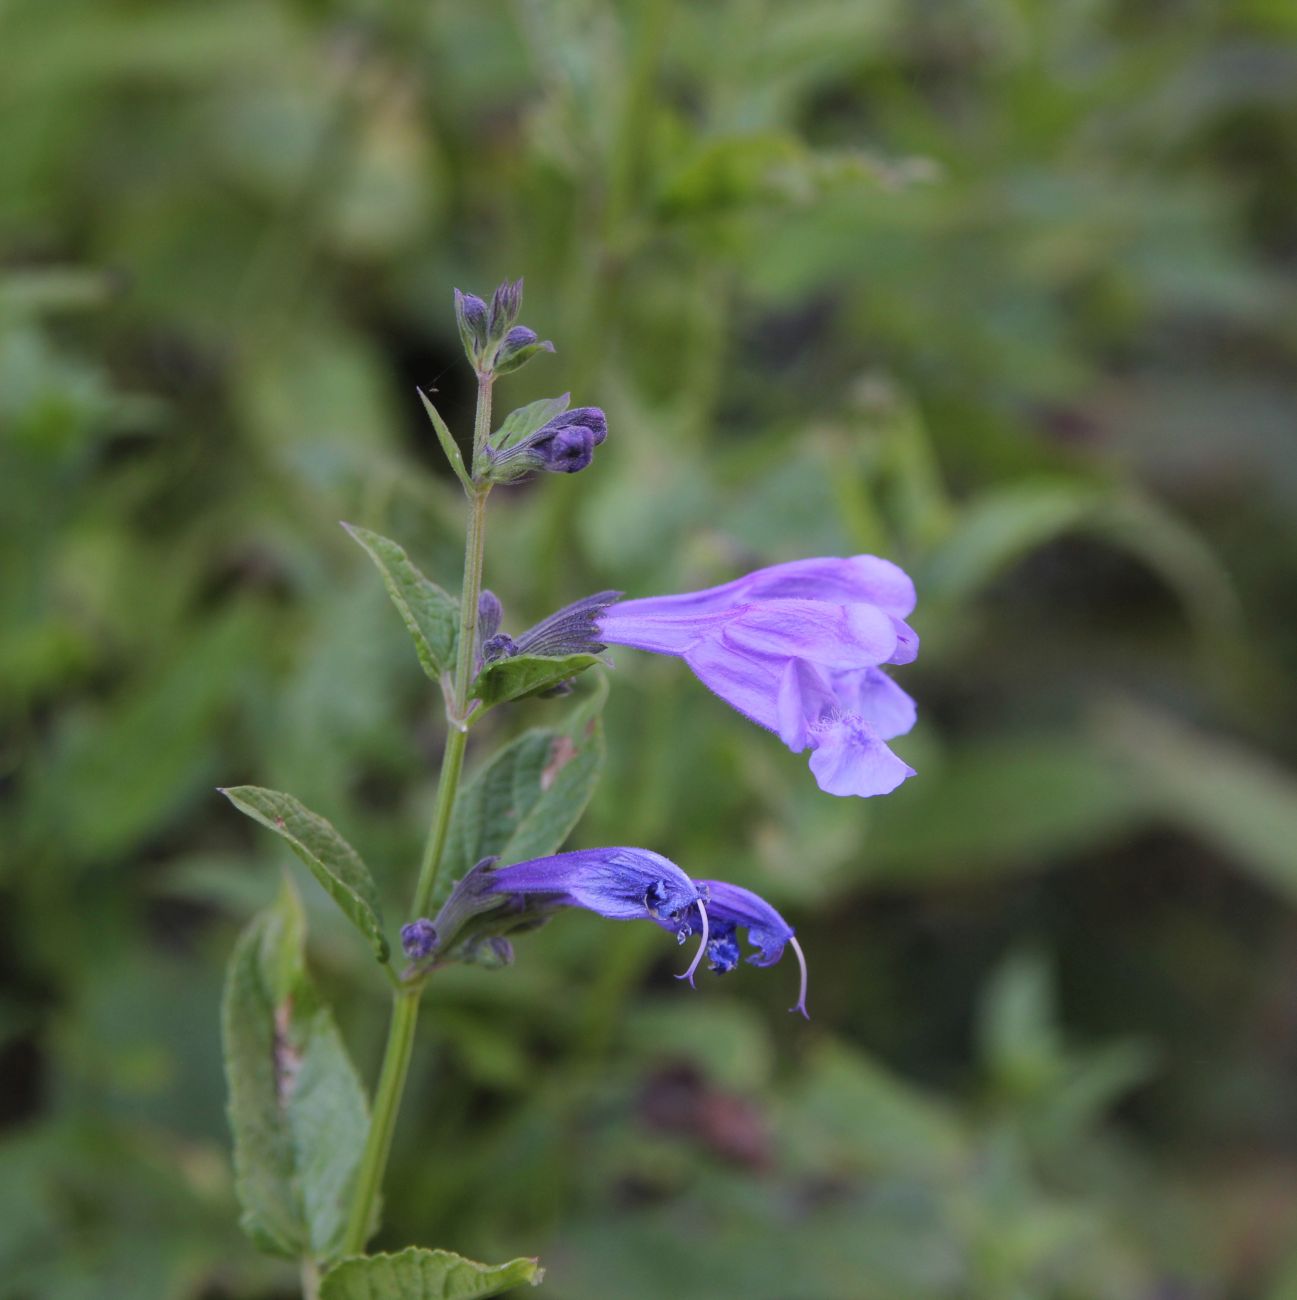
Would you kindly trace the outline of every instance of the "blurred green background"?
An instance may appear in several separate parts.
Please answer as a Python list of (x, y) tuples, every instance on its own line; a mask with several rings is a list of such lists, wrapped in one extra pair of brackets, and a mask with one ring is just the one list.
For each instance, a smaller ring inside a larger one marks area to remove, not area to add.
[[(619, 651), (609, 711), (609, 768), (575, 843), (637, 843), (766, 893), (797, 926), (810, 958), (812, 1024), (788, 1016), (792, 967), (676, 986), (677, 951), (658, 931), (573, 915), (522, 941), (514, 968), (452, 970), (431, 986), (376, 1245), (437, 1244), (486, 1258), (541, 1253), (554, 1300), (1090, 1300), (1293, 1300), (1297, 1279), (1297, 14), (1289, 0), (664, 0), (453, 4), (438, 0), (7, 0), (0, 21), (0, 1297), (267, 1298), (294, 1294), (293, 1268), (257, 1256), (236, 1228), (217, 1033), (221, 972), (239, 925), (274, 893), (288, 853), (213, 793), (243, 780), (289, 790), (332, 819), (377, 868), (400, 918), (426, 822), (443, 723), (399, 620), (340, 518), (395, 536), (444, 584), (457, 584), (463, 509), (413, 389), (430, 384), (454, 428), (467, 431), (473, 386), (455, 334), (450, 292), (526, 275), (525, 320), (559, 347), (498, 387), (499, 409), (564, 391), (607, 408), (612, 433), (589, 472), (493, 496), (486, 572), (515, 633), (559, 603), (605, 586), (643, 595), (707, 584), (782, 558), (877, 551), (916, 575), (923, 654), (900, 678), (921, 703), (921, 726), (897, 747), (921, 774), (885, 801), (832, 800), (795, 757), (712, 698), (677, 663)], [(385, 984), (317, 887), (306, 879), (314, 965), (371, 1084), (386, 1022)], [(475, 735), (469, 759), (565, 707), (544, 700), (503, 711)]]

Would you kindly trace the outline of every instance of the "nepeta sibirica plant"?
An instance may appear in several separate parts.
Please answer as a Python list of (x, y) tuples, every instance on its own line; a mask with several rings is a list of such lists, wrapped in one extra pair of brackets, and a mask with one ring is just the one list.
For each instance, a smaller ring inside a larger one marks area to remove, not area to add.
[[(767, 901), (740, 885), (706, 878), (705, 864), (678, 865), (649, 847), (615, 846), (560, 852), (593, 791), (603, 748), (599, 717), (607, 682), (576, 695), (571, 684), (616, 644), (681, 658), (709, 689), (797, 752), (811, 750), (810, 767), (824, 792), (865, 797), (888, 793), (914, 772), (885, 743), (913, 726), (915, 706), (884, 669), (914, 659), (918, 641), (904, 620), (914, 606), (914, 586), (896, 566), (873, 556), (780, 563), (702, 592), (625, 600), (616, 591), (592, 594), (511, 637), (499, 599), (483, 587), (486, 505), (493, 488), (543, 473), (587, 471), (608, 433), (602, 410), (570, 407), (567, 396), (525, 405), (492, 428), (494, 383), (552, 345), (518, 322), (523, 283), (503, 283), (490, 301), (456, 292), (459, 330), (479, 386), (471, 456), (467, 461), (432, 403), (422, 400), (469, 505), (465, 560), (459, 600), (423, 575), (398, 543), (359, 527), (343, 525), (374, 562), (445, 705), (446, 736), (431, 823), (395, 959), (371, 870), (331, 824), (287, 794), (247, 785), (222, 791), (237, 808), (284, 838), (369, 945), (393, 996), (389, 1035), (371, 1102), (304, 964), (304, 915), (291, 886), (244, 931), (229, 965), (223, 1016), (237, 1184), (245, 1227), (260, 1247), (299, 1260), (305, 1295), (330, 1300), (468, 1300), (541, 1279), (533, 1258), (486, 1266), (447, 1251), (413, 1247), (394, 1255), (363, 1254), (379, 1222), (380, 1192), (412, 1051), (422, 992), (433, 973), (453, 963), (495, 968), (513, 961), (513, 939), (564, 909), (585, 909), (609, 920), (650, 922), (694, 948), (680, 977), (693, 985), (700, 966), (725, 974), (742, 959), (769, 968), (791, 950), (800, 972), (794, 1010), (807, 1014), (807, 963), (792, 927)], [(470, 735), (486, 714), (524, 697), (562, 698), (557, 726), (524, 732), (460, 782)]]

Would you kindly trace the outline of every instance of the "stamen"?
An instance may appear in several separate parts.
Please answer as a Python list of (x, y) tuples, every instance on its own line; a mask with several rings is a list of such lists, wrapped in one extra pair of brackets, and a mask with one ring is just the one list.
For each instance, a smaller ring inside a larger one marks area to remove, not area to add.
[(806, 1008), (806, 1001), (808, 978), (807, 967), (803, 952), (795, 936), (789, 936), (789, 942), (793, 948), (799, 964), (801, 975), (798, 1001), (789, 1011), (798, 1011), (809, 1021), (809, 1014)]
[(679, 979), (687, 979), (692, 987), (696, 987), (694, 980), (694, 975), (706, 951), (709, 939), (709, 924), (706, 910), (701, 898), (697, 902), (702, 924), (701, 939), (698, 949), (691, 963), (686, 972), (675, 977)]

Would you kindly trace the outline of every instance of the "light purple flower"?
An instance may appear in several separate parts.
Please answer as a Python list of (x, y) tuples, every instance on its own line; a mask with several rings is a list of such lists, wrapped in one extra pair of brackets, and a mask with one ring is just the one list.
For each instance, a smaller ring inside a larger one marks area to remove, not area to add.
[(911, 730), (915, 720), (915, 703), (881, 668), (912, 662), (918, 653), (918, 638), (905, 619), (916, 603), (913, 583), (899, 567), (879, 557), (865, 556), (808, 559), (763, 568), (727, 584), (698, 592), (625, 601), (612, 605), (596, 619), (600, 640), (683, 658), (705, 685), (750, 719), (777, 734), (795, 752), (811, 749), (810, 766), (821, 789), (831, 794), (867, 796), (889, 793), (915, 772), (884, 743)]

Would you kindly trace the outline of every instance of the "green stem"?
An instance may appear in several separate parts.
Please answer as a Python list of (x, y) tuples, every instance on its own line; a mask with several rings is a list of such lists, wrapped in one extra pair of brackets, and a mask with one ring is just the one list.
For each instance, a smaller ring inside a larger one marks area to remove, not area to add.
[(362, 1253), (369, 1234), (374, 1210), (390, 1150), (400, 1101), (409, 1068), (419, 1007), (420, 986), (404, 987), (394, 994), (391, 1021), (374, 1106), (370, 1130), (357, 1177), (356, 1189), (343, 1246), (343, 1253), (347, 1255)]
[(302, 1288), (303, 1300), (318, 1300), (319, 1294), (320, 1277), (318, 1265), (314, 1259), (308, 1257), (302, 1260), (300, 1273)]
[(482, 585), (485, 536), (485, 504), (489, 486), (477, 482), (490, 425), (493, 375), (480, 375), (472, 460), (475, 488), (471, 494), (460, 610), (457, 659), (450, 710), (451, 718), (446, 740), (436, 805), (425, 848), (411, 911), (414, 918), (424, 916), (434, 891), (449, 827), (467, 740), (466, 716), (473, 675), (478, 603)]
[[(452, 699), (448, 703), (449, 722), (433, 815), (426, 841), (411, 911), (415, 919), (425, 914), (434, 890), (455, 803), (467, 741), (466, 715), (474, 665), (476, 624), (483, 569), (485, 530), (485, 503), (490, 486), (477, 481), (490, 428), (493, 375), (480, 375), (475, 423), (473, 461), (475, 487), (471, 494), (460, 610), (459, 640)], [(368, 1137), (358, 1173), (344, 1245), (345, 1255), (363, 1252), (385, 1170), (412, 1053), (423, 981), (418, 979), (400, 986), (394, 994), (392, 1013)]]
[(417, 885), (411, 909), (411, 917), (418, 918), (426, 915), (437, 877), (450, 824), (467, 742), (467, 733), (462, 724), (451, 720), (443, 753), (442, 765), (432, 823), (426, 841)]

